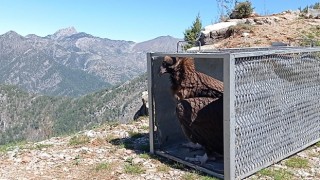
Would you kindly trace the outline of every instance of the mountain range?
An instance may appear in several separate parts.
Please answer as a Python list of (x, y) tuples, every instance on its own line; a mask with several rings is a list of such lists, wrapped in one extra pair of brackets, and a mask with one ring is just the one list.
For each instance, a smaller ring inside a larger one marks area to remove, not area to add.
[(12, 30), (0, 36), (0, 84), (15, 85), (29, 92), (40, 94), (56, 96), (79, 96), (102, 89), (109, 88), (134, 78), (146, 72), (146, 52), (155, 51), (159, 51), (174, 52), (179, 39), (168, 36), (162, 36), (145, 42), (137, 43), (131, 41), (117, 40), (113, 40), (105, 38), (101, 38), (82, 32), (78, 32), (72, 27), (59, 30), (53, 34), (43, 37), (38, 36), (33, 34), (22, 36)]
[(179, 39), (168, 36), (164, 36), (140, 43), (136, 43), (131, 41), (117, 40), (96, 37), (83, 32), (77, 32), (73, 27), (59, 30), (54, 34), (42, 37), (33, 34), (22, 36), (12, 30), (0, 36), (0, 144), (23, 140), (34, 141), (57, 135), (74, 132), (108, 122), (127, 122), (133, 119), (135, 113), (141, 105), (141, 92), (147, 90), (146, 65), (146, 53), (152, 51), (159, 51), (174, 52)]

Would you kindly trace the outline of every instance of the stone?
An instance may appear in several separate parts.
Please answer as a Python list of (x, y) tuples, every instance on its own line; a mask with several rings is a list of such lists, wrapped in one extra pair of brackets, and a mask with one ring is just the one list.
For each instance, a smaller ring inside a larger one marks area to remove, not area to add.
[(217, 31), (228, 28), (231, 26), (233, 26), (237, 25), (237, 22), (221, 22), (219, 23), (218, 23), (211, 25), (205, 27), (204, 30), (203, 32), (202, 30), (202, 34), (207, 35), (211, 32), (213, 31)]
[(40, 159), (45, 160), (46, 160), (52, 157), (51, 155), (45, 152), (44, 153), (40, 153), (38, 156)]
[(31, 162), (31, 157), (29, 156), (23, 156), (21, 160), (22, 163), (27, 163)]
[(144, 159), (140, 158), (135, 158), (132, 160), (132, 164), (136, 164), (134, 165), (138, 164), (142, 164), (144, 161)]
[(84, 133), (84, 134), (90, 138), (92, 138), (96, 137), (96, 132), (92, 130), (90, 130)]
[(242, 37), (247, 37), (251, 34), (249, 33), (244, 32), (243, 34), (242, 32)]

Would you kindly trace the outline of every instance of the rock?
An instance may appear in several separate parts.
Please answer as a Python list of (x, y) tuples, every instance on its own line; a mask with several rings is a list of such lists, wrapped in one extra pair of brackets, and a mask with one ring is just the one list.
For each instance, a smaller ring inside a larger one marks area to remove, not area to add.
[(129, 133), (125, 131), (121, 131), (123, 132), (119, 132), (119, 136), (122, 138), (126, 138), (129, 137)]
[(132, 154), (134, 152), (132, 150), (128, 149), (124, 151), (126, 152), (125, 153), (128, 155)]
[(96, 152), (97, 154), (101, 154), (105, 152), (107, 150), (103, 149), (97, 149)]
[(202, 31), (202, 34), (207, 35), (211, 32), (213, 31), (217, 31), (228, 28), (231, 26), (233, 26), (237, 25), (237, 22), (219, 22), (221, 23), (217, 23), (212, 25), (206, 26), (204, 29), (206, 30)]
[(230, 19), (226, 21), (229, 22), (235, 22), (237, 24), (242, 24), (246, 23), (247, 19)]
[(277, 17), (273, 17), (274, 22), (278, 22), (281, 21), (281, 18)]
[(132, 164), (136, 165), (137, 164), (142, 164), (145, 160), (141, 158), (135, 158), (132, 160)]
[(46, 160), (52, 157), (51, 155), (45, 152), (44, 153), (40, 153), (38, 156), (40, 159), (45, 160)]
[(65, 172), (69, 172), (69, 169), (67, 167), (63, 167), (63, 171)]
[(258, 25), (263, 25), (265, 23), (260, 19), (256, 18), (255, 20), (254, 18), (254, 22)]
[(253, 19), (249, 18), (251, 19), (246, 19), (245, 25), (246, 24), (255, 25), (256, 24)]
[(247, 37), (251, 34), (249, 33), (244, 32), (243, 34), (242, 32), (242, 37)]
[(90, 130), (84, 133), (84, 134), (90, 138), (92, 138), (96, 137), (96, 132), (92, 130)]
[(23, 163), (27, 163), (31, 162), (31, 157), (29, 156), (23, 156), (21, 159), (22, 164)]
[(298, 170), (298, 174), (302, 176), (302, 177), (306, 177), (311, 175), (311, 174), (302, 170)]
[(15, 156), (16, 158), (19, 151), (19, 147), (16, 147), (14, 150), (10, 151), (7, 152), (9, 159), (11, 159), (11, 160), (15, 158)]

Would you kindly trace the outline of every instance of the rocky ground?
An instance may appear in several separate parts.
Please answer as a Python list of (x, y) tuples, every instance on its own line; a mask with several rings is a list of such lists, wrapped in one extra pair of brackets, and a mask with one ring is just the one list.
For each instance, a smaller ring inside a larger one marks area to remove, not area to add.
[[(32, 143), (23, 143), (0, 146), (0, 180), (10, 179), (28, 180), (49, 179), (153, 179), (182, 179), (187, 180), (200, 179), (207, 180), (216, 178), (207, 176), (201, 173), (177, 163), (147, 153), (149, 148), (148, 137), (148, 118), (142, 118), (135, 122), (127, 124), (110, 124), (94, 129), (63, 137), (54, 137), (40, 142)], [(319, 143), (292, 157), (282, 161), (253, 175), (246, 179), (320, 179), (320, 143)]]
[(138, 121), (128, 124), (117, 124), (107, 125), (91, 130), (64, 137), (56, 137), (43, 141), (35, 143), (23, 143), (12, 145), (0, 146), (0, 179), (29, 179), (123, 179), (191, 179), (208, 178), (198, 173), (192, 173), (192, 170), (184, 168), (182, 165), (165, 160), (148, 154), (149, 147), (148, 132), (148, 118), (143, 118)]
[[(310, 45), (310, 41), (304, 41), (302, 44), (302, 39), (307, 39), (320, 40), (320, 19), (311, 18), (307, 18), (302, 15), (299, 11), (286, 11), (278, 14), (274, 14), (266, 16), (255, 16), (244, 19), (235, 19), (227, 20), (227, 22), (236, 22), (237, 25), (230, 27), (233, 31), (230, 37), (224, 38), (203, 46), (200, 48), (203, 50), (209, 50), (223, 48), (232, 48), (255, 47), (267, 47), (271, 46), (272, 42), (282, 42), (293, 46), (306, 45)], [(198, 46), (190, 49), (191, 50), (199, 50)]]

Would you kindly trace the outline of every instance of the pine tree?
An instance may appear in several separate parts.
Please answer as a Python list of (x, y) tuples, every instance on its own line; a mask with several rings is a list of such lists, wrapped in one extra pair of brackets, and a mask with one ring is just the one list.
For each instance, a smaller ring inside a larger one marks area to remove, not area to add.
[(184, 35), (184, 40), (187, 41), (187, 45), (184, 46), (184, 48), (185, 50), (190, 48), (196, 45), (197, 42), (196, 41), (197, 38), (200, 34), (202, 29), (202, 25), (199, 13), (196, 18), (191, 27), (185, 30)]

